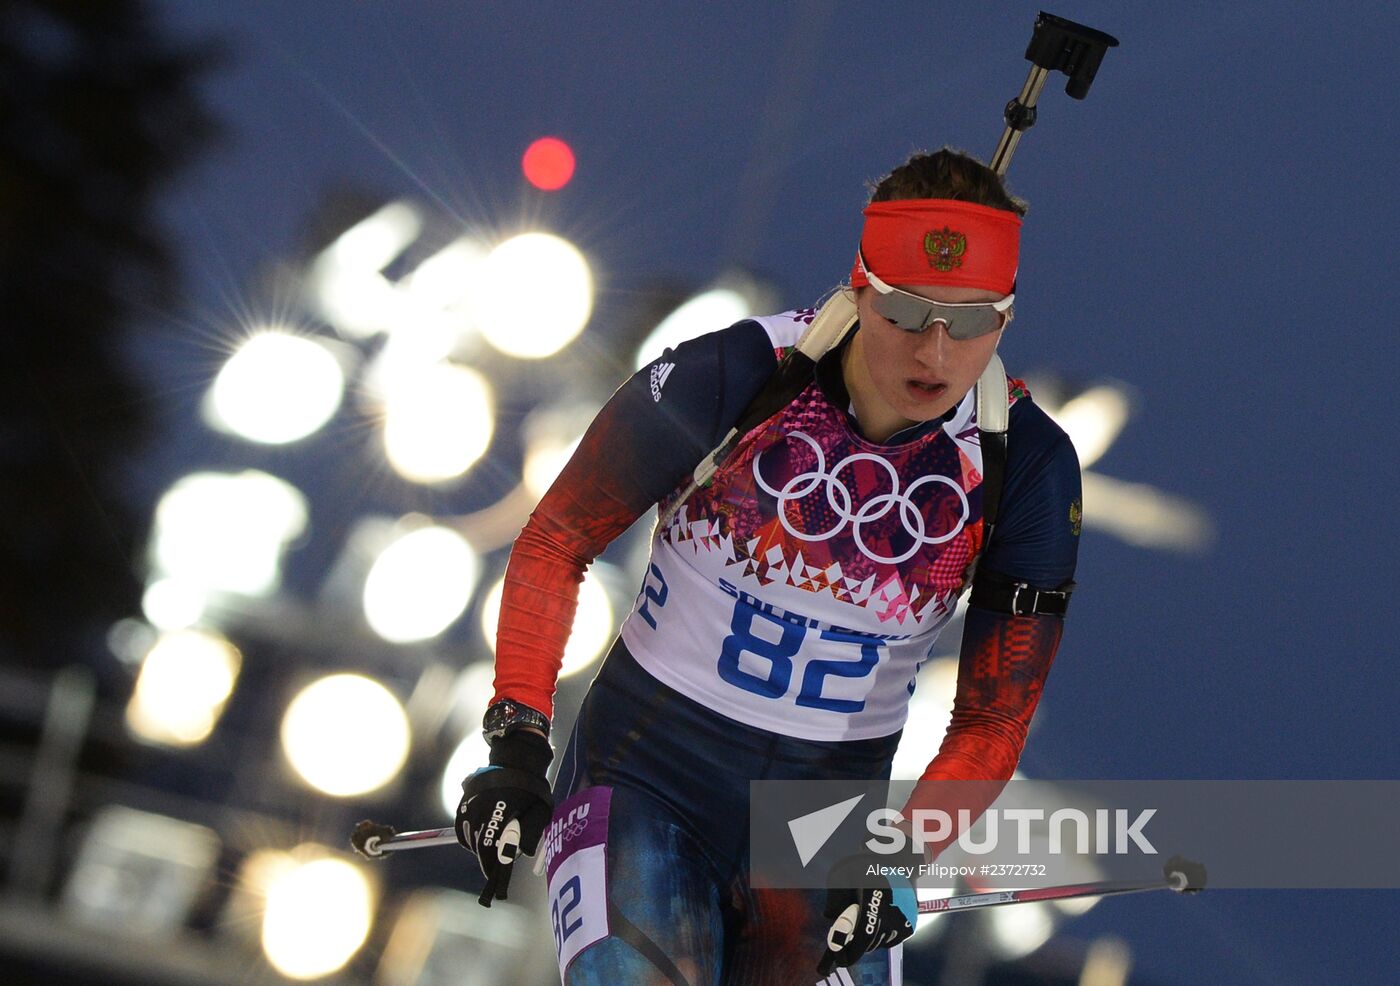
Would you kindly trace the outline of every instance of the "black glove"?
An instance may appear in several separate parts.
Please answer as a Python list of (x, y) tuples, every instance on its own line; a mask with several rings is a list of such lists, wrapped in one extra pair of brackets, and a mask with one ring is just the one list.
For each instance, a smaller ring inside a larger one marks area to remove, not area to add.
[(533, 855), (553, 812), (553, 799), (546, 772), (553, 755), (548, 739), (537, 733), (521, 728), (493, 741), (488, 766), (477, 770), (463, 782), (463, 796), (456, 813), (455, 828), (458, 841), (475, 855), (487, 882), (478, 901), (484, 906), (506, 898), (514, 861), (519, 854)]
[(878, 877), (862, 876), (859, 881), (866, 886), (862, 889), (828, 889), (824, 916), (834, 921), (827, 935), (827, 948), (818, 964), (818, 975), (824, 977), (829, 976), (833, 968), (850, 966), (868, 952), (878, 948), (888, 948), (905, 941), (913, 934), (917, 921), (917, 900), (910, 880), (898, 874)]

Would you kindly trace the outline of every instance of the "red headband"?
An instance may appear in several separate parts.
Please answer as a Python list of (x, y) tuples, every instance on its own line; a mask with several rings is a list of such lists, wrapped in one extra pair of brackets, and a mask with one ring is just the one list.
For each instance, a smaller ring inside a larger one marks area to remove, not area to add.
[[(1007, 294), (1013, 291), (1018, 266), (1020, 217), (1010, 211), (962, 201), (943, 199), (915, 199), (872, 203), (865, 209), (861, 248), (866, 266), (881, 280), (891, 285), (937, 285), (971, 287)], [(851, 276), (852, 285), (859, 288), (868, 284), (859, 254)]]

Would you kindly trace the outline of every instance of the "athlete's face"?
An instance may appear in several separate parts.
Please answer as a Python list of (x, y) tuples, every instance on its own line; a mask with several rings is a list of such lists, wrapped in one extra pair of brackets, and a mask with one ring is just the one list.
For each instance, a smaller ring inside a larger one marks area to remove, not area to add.
[[(868, 435), (878, 440), (914, 423), (939, 418), (962, 400), (986, 369), (1004, 329), (966, 340), (951, 339), (943, 322), (935, 322), (922, 332), (906, 332), (881, 317), (870, 304), (875, 291), (868, 287), (857, 290), (860, 328), (851, 341), (844, 367), (846, 382)], [(964, 287), (915, 286), (903, 288), (931, 300), (948, 303), (993, 302), (1005, 297), (994, 292)]]

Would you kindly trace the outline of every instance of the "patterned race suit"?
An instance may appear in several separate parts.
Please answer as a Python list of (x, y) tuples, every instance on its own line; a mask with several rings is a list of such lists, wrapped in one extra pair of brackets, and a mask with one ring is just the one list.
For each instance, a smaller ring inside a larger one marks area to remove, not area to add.
[[(822, 359), (813, 382), (785, 408), (748, 434), (713, 482), (678, 504), (672, 522), (654, 531), (650, 564), (635, 605), (586, 699), (555, 783), (559, 805), (545, 841), (551, 906), (562, 975), (569, 984), (627, 982), (756, 984), (814, 982), (827, 927), (819, 891), (757, 891), (747, 883), (747, 782), (754, 778), (885, 778), (919, 669), (953, 612), (968, 563), (983, 546), (981, 454), (972, 392), (940, 420), (920, 423), (877, 444), (863, 437), (850, 408), (837, 349)], [(671, 349), (624, 384), (603, 409), (516, 542), (508, 569), (498, 640), (496, 699), (510, 698), (548, 713), (583, 571), (602, 549), (656, 503), (669, 506), (696, 462), (718, 442), (813, 316), (807, 311), (750, 320)], [(953, 724), (924, 778), (1003, 780), (1015, 767), (1063, 626), (1059, 616), (1014, 616), (971, 608), (966, 619)], [(1071, 443), (1014, 379), (1001, 516), (978, 569), (1053, 590), (1072, 581), (1077, 553), (1079, 470)], [(900, 956), (898, 948), (873, 952), (829, 982), (898, 983)]]

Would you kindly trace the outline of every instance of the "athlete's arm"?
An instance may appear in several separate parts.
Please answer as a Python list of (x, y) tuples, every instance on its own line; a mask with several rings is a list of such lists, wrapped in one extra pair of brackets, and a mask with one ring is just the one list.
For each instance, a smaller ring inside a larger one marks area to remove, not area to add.
[[(969, 605), (964, 626), (953, 717), (940, 749), (923, 774), (921, 781), (980, 781), (984, 784), (920, 785), (906, 807), (906, 818), (912, 808), (968, 809), (974, 820), (994, 800), (1015, 769), (1024, 748), (1027, 732), (1063, 633), (1064, 617), (1052, 615), (1017, 615)], [(1002, 515), (978, 570), (1048, 591), (1072, 584), (1077, 559), (1080, 494), (1079, 464), (1070, 440), (1040, 409), (1024, 399), (1012, 406)]]
[(742, 323), (679, 345), (627, 380), (594, 419), (571, 459), (535, 509), (515, 543), (507, 567), (498, 631), (494, 703), (508, 697), (552, 717), (552, 698), (578, 601), (578, 586), (588, 565), (607, 545), (687, 477), (698, 461), (717, 443), (773, 369), (776, 357), (767, 335), (755, 322)]

